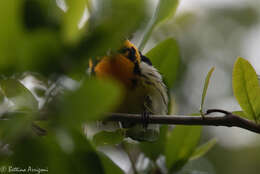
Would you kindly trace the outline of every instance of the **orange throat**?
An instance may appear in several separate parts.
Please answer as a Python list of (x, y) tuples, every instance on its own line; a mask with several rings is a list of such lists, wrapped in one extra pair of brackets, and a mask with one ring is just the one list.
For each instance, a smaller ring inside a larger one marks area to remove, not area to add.
[(132, 82), (136, 79), (136, 75), (134, 73), (134, 63), (122, 55), (120, 54), (118, 54), (112, 57), (103, 57), (101, 61), (98, 63), (94, 69), (94, 71), (97, 77), (104, 78), (112, 78), (118, 81), (128, 88), (132, 86)]

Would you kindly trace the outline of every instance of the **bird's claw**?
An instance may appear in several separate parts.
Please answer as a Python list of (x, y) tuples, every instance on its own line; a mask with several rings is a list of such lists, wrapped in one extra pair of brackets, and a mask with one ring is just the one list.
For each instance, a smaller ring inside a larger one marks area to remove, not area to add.
[(150, 113), (148, 111), (144, 111), (142, 114), (142, 120), (143, 128), (147, 129), (149, 122)]

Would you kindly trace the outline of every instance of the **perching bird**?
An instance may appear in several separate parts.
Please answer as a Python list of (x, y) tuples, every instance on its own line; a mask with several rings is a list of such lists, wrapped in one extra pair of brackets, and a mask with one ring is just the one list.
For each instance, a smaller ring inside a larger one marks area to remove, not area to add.
[(153, 67), (151, 61), (146, 57), (128, 40), (126, 40), (122, 48), (116, 53), (112, 55), (103, 57), (100, 59), (95, 61), (90, 61), (90, 73), (94, 75), (99, 78), (113, 78), (117, 80), (123, 84), (125, 91), (125, 95), (121, 104), (116, 111), (120, 113), (141, 114), (144, 119), (143, 125), (139, 125), (131, 123), (122, 122), (123, 127), (128, 128), (127, 132), (127, 136), (140, 141), (152, 141), (156, 139), (158, 135), (159, 131), (159, 125), (148, 125), (147, 127), (146, 117), (149, 117), (149, 114), (167, 114), (168, 110), (168, 99), (167, 88), (163, 82), (162, 77), (155, 67)]

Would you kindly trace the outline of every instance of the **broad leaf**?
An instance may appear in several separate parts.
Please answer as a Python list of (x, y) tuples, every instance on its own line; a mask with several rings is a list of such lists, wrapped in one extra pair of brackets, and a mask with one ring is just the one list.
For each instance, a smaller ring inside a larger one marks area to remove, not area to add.
[(76, 123), (84, 121), (93, 121), (101, 119), (105, 116), (110, 112), (113, 111), (120, 102), (121, 96), (121, 90), (116, 83), (112, 83), (111, 81), (94, 79), (88, 79), (83, 83), (79, 89), (72, 93), (65, 99), (66, 103), (62, 111), (64, 112), (62, 118), (67, 123)]
[(155, 47), (150, 50), (146, 55), (151, 61), (153, 64), (159, 71), (163, 76), (166, 82), (168, 87), (171, 88), (174, 84), (177, 78), (180, 64), (180, 55), (179, 48), (177, 43), (172, 37), (161, 42)]
[(0, 87), (1, 87), (3, 92), (8, 99), (14, 104), (14, 109), (21, 110), (31, 110), (36, 111), (38, 108), (38, 102), (30, 91), (21, 83), (17, 80), (13, 79), (9, 79), (5, 80), (1, 80), (0, 83)]
[(251, 64), (246, 60), (242, 58), (238, 58), (236, 62), (235, 63), (233, 70), (232, 82), (233, 86), (233, 92), (238, 102), (248, 118), (256, 121), (259, 119), (260, 113), (260, 88), (256, 72), (255, 71)]
[[(71, 131), (67, 134), (64, 132), (55, 134), (54, 135), (52, 131), (47, 137), (38, 138), (29, 136), (25, 136), (19, 139), (19, 142), (15, 143), (12, 149), (14, 153), (10, 156), (11, 160), (9, 165), (14, 165), (26, 168), (29, 166), (41, 168), (47, 169), (49, 173), (61, 173), (65, 174), (78, 173), (104, 173), (103, 159), (99, 155), (84, 136), (79, 133)], [(62, 132), (60, 129), (58, 132)], [(41, 158), (38, 157), (41, 156)]]
[(23, 113), (13, 113), (15, 114), (10, 114), (9, 113), (8, 118), (12, 118), (8, 120), (1, 120), (0, 123), (0, 137), (2, 142), (7, 143), (11, 143), (20, 138), (23, 136), (28, 135), (32, 130), (32, 123), (33, 117), (27, 114)]
[(200, 113), (202, 114), (203, 112), (203, 108), (205, 99), (207, 92), (208, 87), (210, 80), (211, 77), (214, 70), (215, 70), (214, 66), (213, 68), (211, 68), (207, 75), (205, 80), (204, 85), (202, 96), (201, 103)]
[(94, 135), (93, 140), (94, 144), (97, 146), (110, 145), (114, 145), (118, 144), (122, 142), (124, 138), (124, 131), (121, 129), (119, 129), (113, 132), (111, 131), (102, 131)]
[(214, 138), (210, 140), (204, 144), (203, 144), (200, 146), (195, 150), (190, 158), (190, 160), (194, 160), (199, 158), (206, 154), (210, 149), (214, 147), (214, 146), (217, 142), (217, 139)]
[(45, 30), (38, 30), (34, 32), (32, 32), (29, 34), (22, 40), (18, 50), (19, 56), (17, 59), (16, 65), (15, 66), (21, 71), (27, 71), (29, 70), (35, 72), (40, 72), (44, 74), (56, 71), (58, 71), (59, 67), (58, 68), (57, 63), (60, 59), (60, 53), (61, 55), (63, 51), (61, 46), (61, 42), (56, 32)]
[(166, 164), (167, 168), (171, 171), (176, 171), (180, 169), (188, 160), (191, 156), (195, 150), (200, 138), (202, 127), (198, 126), (176, 126), (170, 134), (167, 139), (165, 148)]
[(3, 71), (3, 69), (7, 69), (8, 66), (18, 62), (15, 62), (17, 50), (19, 44), (21, 39), (22, 34), (23, 34), (21, 22), (21, 8), (23, 4), (23, 0), (12, 0), (4, 1), (6, 0), (1, 0), (0, 3), (0, 24), (1, 22), (0, 33), (0, 71)]

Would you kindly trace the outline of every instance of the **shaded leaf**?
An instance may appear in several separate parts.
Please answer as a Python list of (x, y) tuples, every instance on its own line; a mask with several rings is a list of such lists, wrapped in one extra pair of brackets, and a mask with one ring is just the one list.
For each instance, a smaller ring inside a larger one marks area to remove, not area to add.
[(174, 84), (177, 78), (179, 69), (180, 61), (180, 55), (179, 48), (177, 42), (172, 38), (170, 38), (163, 41), (158, 44), (147, 53), (146, 56), (150, 59), (153, 64), (159, 71), (163, 76), (165, 80), (168, 87), (171, 88)]
[(153, 142), (157, 140), (159, 135), (159, 133), (158, 129), (154, 127), (155, 128), (147, 129), (148, 130), (143, 129), (142, 125), (136, 125), (128, 129), (126, 129), (126, 137), (130, 137), (135, 140), (140, 141), (146, 141)]
[(171, 171), (176, 171), (180, 169), (188, 160), (191, 156), (195, 150), (198, 143), (199, 142), (202, 128), (201, 126), (176, 126), (167, 138), (167, 140), (165, 148), (166, 164), (167, 168)]
[(87, 79), (81, 86), (79, 89), (69, 95), (65, 100), (65, 106), (62, 106), (62, 119), (67, 123), (72, 124), (76, 123), (76, 126), (79, 122), (86, 121), (92, 121), (99, 120), (106, 116), (106, 114), (114, 110), (116, 106), (120, 103), (121, 95), (121, 90), (116, 83), (102, 79), (103, 80), (93, 79)]
[(259, 119), (260, 113), (260, 88), (256, 72), (255, 71), (251, 64), (246, 60), (242, 58), (238, 58), (235, 63), (233, 70), (232, 80), (233, 88), (233, 92), (238, 102), (248, 118), (256, 121)]
[(155, 161), (159, 156), (160, 155), (164, 154), (166, 139), (166, 138), (168, 131), (168, 126), (161, 126), (160, 129), (160, 133), (158, 138), (159, 139), (154, 142), (140, 142), (140, 147), (143, 153), (151, 159)]
[(45, 1), (39, 0), (22, 0), (24, 1), (22, 18), (23, 16), (23, 24), (25, 29), (31, 32), (36, 30), (45, 28), (46, 29), (56, 30), (60, 28), (60, 24), (62, 15), (61, 11), (56, 4), (56, 1), (50, 0), (43, 0)]
[(202, 115), (203, 113), (203, 108), (205, 99), (207, 92), (208, 87), (210, 80), (211, 77), (214, 70), (215, 70), (214, 66), (213, 68), (211, 68), (207, 75), (205, 79), (203, 91), (202, 95), (201, 104), (200, 111)]
[(58, 71), (59, 67), (57, 67), (57, 62), (60, 61), (60, 55), (62, 52), (61, 42), (56, 32), (45, 30), (36, 30), (38, 31), (31, 32), (21, 41), (21, 45), (18, 50), (19, 56), (17, 59), (17, 64), (16, 66), (18, 70), (23, 71), (27, 71), (29, 70), (35, 72), (40, 72), (44, 74), (55, 71)]
[(5, 143), (13, 143), (22, 136), (28, 135), (31, 131), (32, 133), (32, 123), (33, 117), (27, 114), (20, 113), (17, 113), (13, 114), (7, 116), (12, 119), (7, 120), (1, 120), (0, 123), (0, 135), (1, 141), (3, 141)]
[(76, 52), (81, 52), (89, 57), (93, 57), (106, 55), (107, 51), (110, 50), (115, 51), (121, 46), (123, 41), (135, 32), (140, 27), (144, 20), (147, 15), (147, 4), (146, 0), (125, 0), (121, 1), (115, 0), (99, 0), (94, 9), (90, 9), (91, 12), (90, 17), (89, 25), (88, 37), (80, 43), (79, 51)]
[[(9, 165), (13, 165), (18, 166), (24, 168), (28, 168), (28, 166), (35, 168), (39, 168), (48, 169), (48, 173), (62, 173), (66, 174), (77, 173), (104, 173), (104, 168), (101, 159), (96, 151), (85, 137), (85, 136), (77, 131), (72, 130), (64, 137), (59, 135), (60, 133), (53, 134), (53, 132), (46, 136), (41, 138), (26, 136), (22, 138), (12, 147), (14, 152), (8, 160), (10, 160)], [(62, 132), (62, 130), (58, 130), (58, 132)], [(69, 144), (70, 148), (67, 147)]]
[(190, 160), (194, 160), (199, 158), (205, 155), (208, 151), (214, 147), (217, 142), (217, 140), (218, 139), (214, 138), (212, 139), (207, 142), (203, 144), (197, 148), (196, 149), (193, 153), (190, 158)]
[(0, 85), (5, 95), (8, 99), (14, 103), (14, 109), (21, 110), (25, 109), (28, 110), (28, 109), (31, 110), (35, 111), (38, 110), (38, 102), (30, 91), (21, 83), (17, 80), (13, 79), (9, 79), (5, 80), (2, 80), (0, 81)]
[(21, 11), (23, 3), (23, 0), (9, 0), (7, 1), (0, 1), (0, 13), (1, 11), (0, 20), (1, 25), (0, 30), (0, 71), (2, 71), (6, 69), (11, 65), (15, 64), (17, 62), (15, 61), (17, 54), (17, 49), (23, 34), (21, 19)]
[(4, 97), (5, 97), (0, 87), (0, 106), (4, 101)]
[(124, 131), (121, 129), (119, 129), (113, 132), (111, 131), (102, 131), (94, 135), (93, 140), (94, 144), (97, 146), (110, 145), (114, 145), (118, 144), (122, 142), (124, 138)]
[[(13, 148), (13, 154), (11, 157), (11, 161), (12, 165), (18, 166), (22, 168), (28, 168), (29, 166), (34, 167), (44, 168), (45, 169), (49, 167), (48, 164), (48, 147), (44, 147), (44, 144), (42, 143), (40, 139), (25, 137), (19, 141), (19, 144), (16, 144)], [(30, 153), (27, 152), (31, 151), (30, 152)]]

